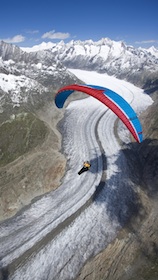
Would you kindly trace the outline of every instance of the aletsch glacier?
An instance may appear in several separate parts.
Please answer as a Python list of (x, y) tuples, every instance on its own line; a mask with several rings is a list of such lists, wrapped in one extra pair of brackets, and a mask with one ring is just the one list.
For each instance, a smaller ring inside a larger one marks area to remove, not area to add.
[[(63, 279), (72, 279), (76, 276), (80, 269), (89, 257), (97, 253), (104, 248), (113, 240), (119, 230), (131, 215), (129, 205), (136, 200), (136, 195), (133, 188), (133, 184), (128, 178), (128, 171), (125, 158), (114, 134), (114, 125), (116, 120), (116, 116), (102, 104), (90, 97), (83, 100), (71, 102), (67, 108), (65, 114), (63, 140), (63, 148), (68, 160), (68, 169), (63, 179), (63, 183), (57, 190), (46, 195), (39, 201), (32, 204), (30, 208), (17, 217), (0, 225), (0, 246), (1, 266), (4, 267), (20, 256), (40, 240), (44, 239), (45, 235), (62, 222), (85, 203), (92, 196), (100, 182), (102, 177), (103, 163), (103, 149), (106, 157), (106, 180), (102, 189), (95, 198), (92, 204), (79, 215), (69, 226), (64, 228), (56, 237), (51, 239), (31, 254), (27, 259), (23, 260), (17, 268), (8, 279)], [(140, 89), (131, 84), (103, 74), (99, 74), (80, 70), (68, 70), (72, 72), (86, 83), (99, 85), (110, 88), (116, 91), (126, 99), (132, 106), (138, 114), (147, 108), (152, 102), (151, 98)], [(81, 166), (83, 161), (89, 159), (92, 163), (92, 167), (90, 171), (80, 177), (76, 173)], [(118, 134), (126, 144), (130, 141), (129, 134), (124, 125), (120, 123), (118, 128), (122, 133)]]

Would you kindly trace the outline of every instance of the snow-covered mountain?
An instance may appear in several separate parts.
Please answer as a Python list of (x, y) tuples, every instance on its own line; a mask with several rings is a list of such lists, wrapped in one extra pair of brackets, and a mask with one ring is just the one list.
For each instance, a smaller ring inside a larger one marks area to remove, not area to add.
[(61, 85), (68, 83), (74, 83), (78, 81), (78, 79), (66, 69), (66, 67), (56, 60), (53, 53), (46, 50), (31, 53), (27, 53), (22, 50), (17, 46), (1, 42), (0, 45), (0, 112), (9, 111), (13, 107), (23, 105), (38, 107), (42, 105), (47, 101), (52, 100), (52, 96)]
[(158, 51), (154, 48), (146, 50), (140, 48), (136, 49), (131, 46), (127, 46), (122, 42), (115, 42), (105, 37), (97, 42), (93, 42), (92, 40), (82, 41), (71, 41), (66, 44), (62, 41), (58, 44), (50, 43), (43, 43), (30, 49), (31, 48), (20, 48), (14, 45), (8, 44), (2, 41), (0, 43), (0, 87), (1, 111), (3, 111), (5, 102), (12, 103), (17, 106), (20, 104), (28, 102), (36, 104), (38, 100), (44, 97), (44, 99), (50, 98), (50, 93), (55, 92), (61, 85), (77, 82), (77, 78), (67, 70), (69, 68), (87, 70), (91, 70), (110, 75), (113, 75), (118, 78), (127, 80), (137, 85), (142, 86), (146, 84), (149, 88), (152, 80), (152, 85), (157, 82), (158, 64)]
[(158, 49), (157, 49), (153, 46), (147, 49), (147, 51), (153, 55), (158, 58)]
[[(51, 42), (45, 43), (47, 42), (42, 42), (42, 43), (38, 45), (34, 45), (33, 47), (21, 47), (22, 50), (29, 53), (32, 52), (36, 52), (40, 50), (52, 49), (53, 48), (57, 45), (56, 44)], [(119, 45), (120, 43), (125, 46), (126, 45), (122, 42), (116, 42), (111, 40), (107, 38), (105, 38), (97, 42), (93, 42), (92, 40), (88, 40), (84, 42), (86, 44), (84, 45), (89, 44), (98, 45), (100, 43), (106, 44), (106, 40), (108, 42), (111, 42), (111, 46), (113, 44), (117, 44)], [(137, 49), (145, 52), (147, 52), (153, 55), (157, 58), (158, 58), (158, 49), (157, 49), (153, 46), (147, 49), (141, 47)], [(80, 41), (72, 41), (69, 43), (64, 45), (74, 44), (73, 43), (79, 44), (83, 42)], [(64, 42), (63, 41), (58, 44), (64, 44)], [(130, 48), (133, 48), (131, 45)], [(129, 47), (130, 46), (126, 47), (129, 48)]]
[(158, 51), (156, 48), (144, 49), (140, 48), (136, 49), (131, 46), (126, 46), (122, 41), (116, 42), (111, 40), (107, 38), (103, 38), (97, 42), (93, 42), (92, 40), (82, 41), (71, 41), (66, 44), (62, 41), (57, 44), (50, 43), (46, 44), (44, 42), (38, 46), (34, 46), (33, 48), (24, 48), (22, 49), (28, 52), (32, 51), (36, 51), (39, 49), (48, 49), (54, 54), (56, 59), (62, 62), (66, 67), (87, 70), (94, 70), (100, 72), (105, 72), (111, 75), (120, 76), (118, 75), (124, 76), (128, 75), (132, 73), (138, 72), (142, 70), (148, 70), (153, 71), (158, 70)]

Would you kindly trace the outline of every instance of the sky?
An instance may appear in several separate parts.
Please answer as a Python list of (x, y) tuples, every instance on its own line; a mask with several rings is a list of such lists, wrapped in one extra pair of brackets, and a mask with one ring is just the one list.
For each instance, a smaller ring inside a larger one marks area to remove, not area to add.
[(99, 0), (95, 1), (89, 0), (82, 0), (78, 1), (72, 0), (64, 1), (66, 0), (47, 0), (43, 1), (31, 0), (24, 1), (18, 0), (1, 0), (0, 35), (0, 40), (17, 45), (20, 47), (31, 47), (39, 44), (43, 42), (50, 42), (57, 43), (62, 40), (66, 43), (72, 40), (82, 40), (80, 41), (90, 40), (97, 41), (103, 38), (109, 38), (115, 41), (122, 41), (126, 44), (136, 47), (148, 48), (152, 46), (158, 47), (158, 18), (157, 14), (158, 8), (158, 0)]

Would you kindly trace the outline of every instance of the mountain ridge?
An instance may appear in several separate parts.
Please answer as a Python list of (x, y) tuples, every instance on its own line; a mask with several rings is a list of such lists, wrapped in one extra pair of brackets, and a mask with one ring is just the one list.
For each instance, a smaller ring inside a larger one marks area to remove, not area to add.
[[(56, 44), (54, 43), (42, 43), (39, 47), (35, 45), (35, 51), (30, 52), (26, 52), (24, 48), (20, 48), (14, 45), (9, 44), (2, 41), (0, 43), (0, 72), (6, 75), (11, 74), (17, 76), (23, 75), (30, 79), (34, 80), (39, 83), (39, 88), (42, 86), (47, 88), (49, 90), (57, 89), (62, 85), (76, 82), (75, 77), (66, 69), (68, 68), (79, 69), (91, 71), (95, 71), (101, 73), (105, 73), (109, 75), (113, 75), (120, 79), (124, 79), (138, 86), (143, 87), (148, 79), (148, 87), (151, 81), (156, 80), (158, 72), (158, 50), (151, 48), (149, 50), (141, 49), (136, 49), (131, 46), (126, 46), (122, 41), (116, 42), (106, 38), (104, 38), (94, 43), (92, 40), (83, 41), (70, 41), (69, 43), (65, 43), (62, 41)], [(0, 81), (0, 86), (3, 91), (3, 88)], [(48, 90), (44, 89), (42, 90), (46, 91)]]

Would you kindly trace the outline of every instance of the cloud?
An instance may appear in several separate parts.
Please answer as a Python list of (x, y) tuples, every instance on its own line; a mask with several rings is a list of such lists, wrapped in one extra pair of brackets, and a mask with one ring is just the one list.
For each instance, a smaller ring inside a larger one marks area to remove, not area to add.
[(39, 30), (27, 30), (26, 33), (32, 34), (36, 34), (39, 33)]
[(42, 35), (42, 38), (55, 39), (66, 39), (70, 37), (70, 34), (68, 33), (55, 32), (55, 30), (53, 30), (48, 32), (47, 32)]
[(25, 37), (21, 35), (15, 35), (15, 36), (11, 38), (1, 39), (2, 40), (8, 43), (19, 43), (24, 41), (25, 39)]
[(158, 43), (158, 40), (145, 40), (143, 41), (136, 41), (135, 44), (145, 44), (154, 43)]

